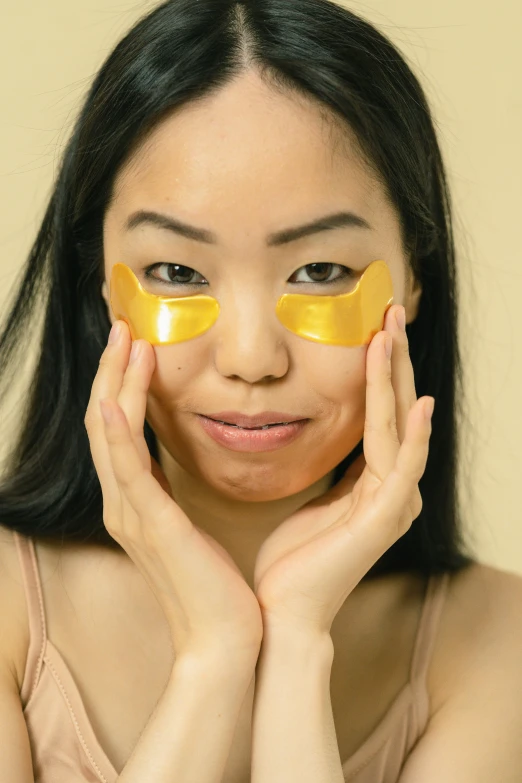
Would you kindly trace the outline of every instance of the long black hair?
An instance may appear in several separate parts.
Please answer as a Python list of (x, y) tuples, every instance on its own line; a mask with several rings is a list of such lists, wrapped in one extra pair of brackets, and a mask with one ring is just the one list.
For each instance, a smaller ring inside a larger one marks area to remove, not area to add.
[[(418, 397), (428, 394), (436, 399), (428, 463), (420, 485), (424, 508), (408, 532), (387, 551), (367, 575), (409, 570), (425, 573), (465, 568), (474, 561), (465, 546), (458, 488), (458, 430), (463, 404), (463, 378), (458, 339), (457, 278), (450, 195), (434, 123), (422, 88), (400, 51), (369, 22), (328, 0), (168, 0), (140, 19), (110, 54), (93, 81), (68, 141), (43, 220), (0, 333), (0, 392), (3, 398), (30, 345), (36, 344), (37, 315), (42, 314), (41, 343), (27, 394), (16, 409), (22, 426), (9, 454), (0, 490), (0, 524), (24, 535), (48, 540), (92, 542), (120, 548), (104, 527), (101, 488), (92, 460), (84, 420), (91, 388), (111, 325), (101, 290), (103, 275), (103, 223), (118, 172), (159, 121), (174, 110), (215, 93), (248, 69), (255, 69), (272, 89), (308, 98), (357, 137), (362, 155), (398, 211), (407, 265), (424, 287), (417, 319), (407, 329)], [(334, 484), (362, 449), (362, 440), (334, 471)], [(147, 422), (144, 433), (152, 455), (158, 459), (156, 436)]]

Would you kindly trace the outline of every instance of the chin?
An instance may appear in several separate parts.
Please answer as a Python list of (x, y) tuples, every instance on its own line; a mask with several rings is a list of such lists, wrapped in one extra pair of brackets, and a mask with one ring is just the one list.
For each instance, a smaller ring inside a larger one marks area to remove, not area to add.
[[(302, 493), (312, 496), (317, 494), (318, 485), (324, 485), (324, 492), (331, 484), (331, 473), (325, 476), (307, 475), (303, 470), (303, 466), (297, 463), (293, 467), (286, 465), (284, 471), (277, 465), (268, 466), (264, 465), (245, 465), (236, 470), (222, 471), (217, 476), (212, 468), (207, 471), (202, 471), (201, 477), (215, 491), (228, 499), (243, 502), (266, 502), (277, 501), (297, 496)], [(303, 498), (302, 505), (306, 502), (307, 498)]]

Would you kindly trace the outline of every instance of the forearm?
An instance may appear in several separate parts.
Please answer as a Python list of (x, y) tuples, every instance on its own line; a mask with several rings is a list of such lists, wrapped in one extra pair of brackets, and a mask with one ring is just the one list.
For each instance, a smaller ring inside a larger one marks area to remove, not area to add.
[(253, 714), (252, 755), (252, 772), (251, 783), (343, 783), (344, 779), (334, 724), (330, 693), (330, 679), (334, 650), (330, 635), (320, 638), (304, 635), (280, 628), (276, 630), (265, 627), (263, 641), (257, 667)]
[(116, 781), (121, 783), (221, 783), (234, 735), (239, 714), (255, 670), (255, 660), (250, 668), (242, 666), (232, 667), (231, 662), (221, 663), (219, 659), (202, 661), (191, 658), (176, 661), (167, 687), (139, 740), (129, 760)]

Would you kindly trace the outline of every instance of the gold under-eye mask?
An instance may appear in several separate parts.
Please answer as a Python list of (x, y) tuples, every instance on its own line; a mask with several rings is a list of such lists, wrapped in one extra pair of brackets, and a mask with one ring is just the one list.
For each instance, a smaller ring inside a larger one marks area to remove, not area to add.
[(154, 295), (144, 290), (134, 273), (128, 266), (119, 263), (113, 266), (110, 289), (110, 300), (115, 319), (127, 322), (133, 340), (144, 339), (154, 345), (164, 345), (181, 342), (194, 338), (204, 333), (214, 325), (220, 312), (220, 306), (216, 299), (210, 296), (200, 295), (176, 298)]
[(343, 294), (332, 296), (285, 294), (280, 297), (276, 307), (276, 314), (280, 322), (292, 332), (306, 339), (324, 344), (346, 346), (358, 346), (370, 343), (376, 333), (382, 329), (386, 311), (393, 302), (393, 286), (390, 272), (386, 262), (378, 260), (371, 263), (365, 270), (353, 291)]
[[(353, 291), (345, 294), (330, 296), (299, 294), (283, 294), (276, 303), (276, 315), (281, 324), (293, 333), (305, 339), (324, 344), (346, 346), (360, 346), (370, 343), (376, 333), (382, 329), (386, 312), (393, 302), (393, 288), (391, 276), (386, 262), (377, 259), (367, 267)], [(220, 305), (214, 297), (203, 295), (172, 297), (154, 295), (144, 290), (134, 273), (128, 266), (120, 263), (113, 266), (110, 289), (110, 300), (115, 319), (127, 322), (133, 340), (144, 339), (154, 345), (166, 345), (186, 341), (202, 335), (215, 324), (220, 312)]]

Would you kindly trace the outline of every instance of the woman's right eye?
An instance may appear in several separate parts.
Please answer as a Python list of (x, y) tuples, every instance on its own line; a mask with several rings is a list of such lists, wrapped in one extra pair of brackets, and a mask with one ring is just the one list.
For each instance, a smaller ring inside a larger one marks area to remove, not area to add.
[[(194, 275), (200, 274), (189, 267), (183, 265), (168, 263), (159, 263), (148, 267), (145, 271), (145, 278), (161, 284), (168, 285), (197, 286), (202, 284), (190, 282), (190, 278)], [(151, 274), (152, 271), (162, 267), (169, 267), (167, 274), (168, 279)], [(175, 280), (172, 278), (186, 278), (179, 280)], [(188, 276), (189, 280), (186, 279)]]

